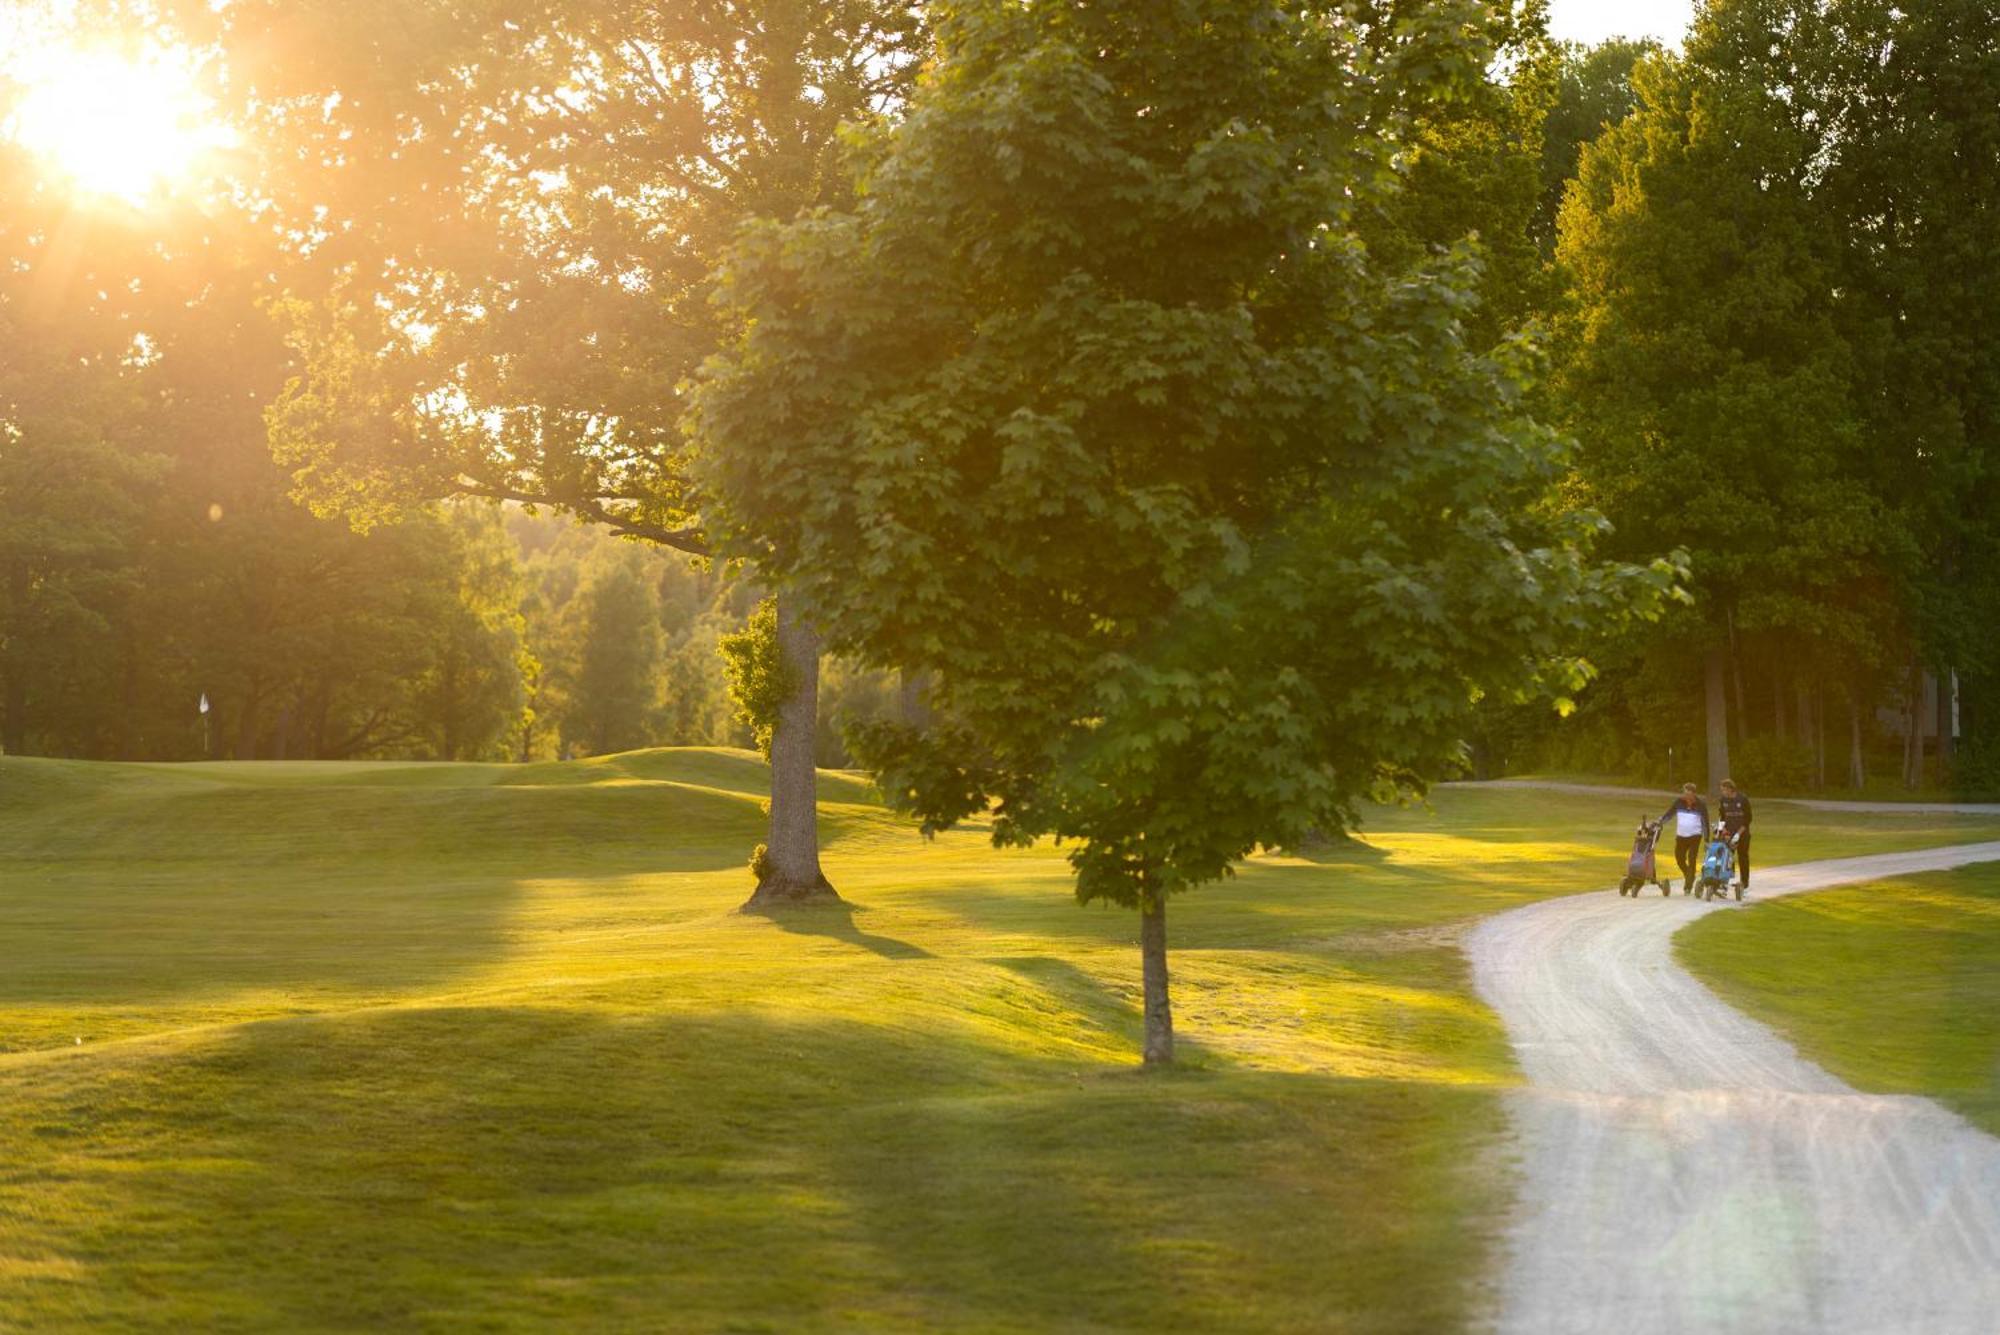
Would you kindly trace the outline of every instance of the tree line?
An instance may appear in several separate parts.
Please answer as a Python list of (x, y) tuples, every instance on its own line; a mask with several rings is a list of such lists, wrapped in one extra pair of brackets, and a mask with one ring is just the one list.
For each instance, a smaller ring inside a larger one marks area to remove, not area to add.
[(1680, 51), (1576, 53), (1571, 63), (1616, 111), (1584, 146), (1559, 208), (1552, 268), (1561, 288), (1550, 314), (1555, 360), (1553, 415), (1580, 440), (1577, 492), (1616, 526), (1609, 551), (1636, 554), (1669, 539), (1690, 550), (1694, 602), (1657, 632), (1603, 647), (1601, 679), (1564, 725), (1512, 719), (1514, 760), (1662, 779), (1737, 769), (1748, 782), (1786, 789), (1865, 786), (1872, 777), (1990, 793), (2000, 789), (2000, 482), (1995, 470), (2000, 347), (1991, 293), (2000, 287), (2000, 25), (1985, 0), (1942, 0), (1912, 7), (1871, 0), (1810, 4), (1733, 0), (1704, 8)]

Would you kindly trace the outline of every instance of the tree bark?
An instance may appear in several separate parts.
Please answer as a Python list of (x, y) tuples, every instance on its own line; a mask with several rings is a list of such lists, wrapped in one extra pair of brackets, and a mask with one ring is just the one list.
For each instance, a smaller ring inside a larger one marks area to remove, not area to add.
[(1733, 690), (1733, 715), (1739, 742), (1747, 735), (1744, 730), (1749, 727), (1749, 714), (1744, 691), (1740, 653), (1732, 608), (1726, 613), (1728, 633), (1728, 660), (1730, 679)]
[(1172, 1064), (1174, 1057), (1173, 1029), (1168, 977), (1165, 899), (1147, 876), (1142, 883), (1141, 912), (1141, 936), (1144, 1024), (1143, 1062), (1148, 1067)]
[(1823, 791), (1826, 785), (1826, 747), (1823, 686), (1813, 685), (1810, 698), (1803, 680), (1799, 687), (1799, 712), (1801, 731), (1805, 731), (1807, 717), (1811, 720), (1815, 791)]
[(1921, 786), (1924, 764), (1924, 674), (1922, 669), (1913, 662), (1910, 670), (1905, 709), (1905, 740), (1903, 783), (1906, 789), (1915, 789)]
[(1706, 723), (1708, 790), (1711, 795), (1719, 791), (1720, 781), (1730, 775), (1729, 760), (1726, 645), (1716, 645), (1709, 650), (1705, 662)]
[(1849, 786), (1857, 791), (1866, 787), (1865, 759), (1863, 754), (1861, 712), (1859, 704), (1851, 694), (1848, 699), (1850, 724)]
[[(1774, 662), (1772, 667), (1773, 711), (1774, 736), (1781, 742), (1789, 737), (1785, 678), (1781, 667)], [(1799, 734), (1802, 740), (1806, 735), (1803, 715), (1799, 720)]]
[(1956, 692), (1956, 674), (1948, 669), (1940, 669), (1936, 676), (1937, 686), (1936, 719), (1937, 755), (1943, 767), (1948, 767), (1955, 756), (1954, 703)]
[(818, 852), (814, 745), (817, 716), (817, 684), (820, 649), (819, 637), (801, 616), (795, 599), (780, 595), (777, 605), (777, 645), (792, 687), (781, 706), (772, 734), (770, 823), (765, 866), (746, 908), (759, 909), (791, 904), (840, 902), (840, 898), (821, 871)]

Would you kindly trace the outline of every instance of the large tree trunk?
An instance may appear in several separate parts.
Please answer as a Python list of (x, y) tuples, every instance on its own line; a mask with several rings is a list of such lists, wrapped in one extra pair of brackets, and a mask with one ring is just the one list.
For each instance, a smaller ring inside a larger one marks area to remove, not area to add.
[(1726, 646), (1717, 644), (1708, 651), (1705, 662), (1707, 762), (1709, 794), (1719, 792), (1720, 781), (1730, 775), (1728, 731)]
[[(1776, 739), (1782, 743), (1789, 735), (1787, 712), (1786, 683), (1782, 669), (1775, 661), (1772, 666), (1773, 708), (1773, 728)], [(1799, 720), (1799, 735), (1803, 741), (1806, 734), (1803, 715)]]
[(1173, 1030), (1168, 978), (1165, 897), (1148, 879), (1142, 886), (1141, 911), (1141, 936), (1144, 1024), (1143, 1062), (1148, 1066), (1170, 1065), (1174, 1058)]
[(1905, 737), (1903, 783), (1906, 789), (1915, 789), (1921, 786), (1924, 766), (1924, 673), (1913, 661), (1910, 669), (1905, 708)]
[(1943, 669), (1937, 673), (1936, 729), (1937, 754), (1942, 768), (1947, 771), (1955, 755), (1955, 717), (1956, 677), (1954, 671)]
[(1811, 720), (1814, 767), (1813, 785), (1816, 791), (1823, 791), (1826, 785), (1826, 748), (1823, 686), (1814, 684), (1810, 698), (1803, 680), (1800, 685), (1799, 706), (1802, 733), (1806, 727), (1805, 720), (1809, 715)]
[(1848, 699), (1850, 723), (1849, 786), (1857, 792), (1866, 786), (1866, 773), (1863, 749), (1863, 736), (1860, 705), (1851, 693)]
[(793, 687), (781, 706), (772, 735), (770, 825), (765, 864), (757, 886), (746, 907), (758, 909), (789, 904), (839, 902), (840, 898), (821, 871), (818, 853), (814, 749), (820, 639), (799, 614), (795, 598), (779, 596), (777, 608), (777, 646)]
[(1744, 691), (1741, 660), (1732, 608), (1727, 614), (1728, 640), (1728, 660), (1730, 679), (1733, 690), (1733, 715), (1739, 741), (1746, 737), (1749, 724), (1749, 714)]

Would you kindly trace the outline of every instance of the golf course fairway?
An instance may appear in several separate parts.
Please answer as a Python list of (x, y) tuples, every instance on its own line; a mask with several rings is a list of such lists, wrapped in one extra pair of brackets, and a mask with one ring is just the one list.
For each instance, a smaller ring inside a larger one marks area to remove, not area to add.
[[(0, 759), (0, 1330), (377, 1329), (1442, 1331), (1463, 1328), (1488, 1307), (1511, 1186), (1500, 1094), (1520, 1081), (1497, 1017), (1476, 999), (1458, 939), (1478, 918), (1615, 880), (1638, 808), (1625, 798), (1446, 789), (1429, 809), (1371, 809), (1360, 841), (1312, 855), (1271, 855), (1175, 903), (1171, 932), (1181, 1069), (1139, 1072), (1135, 916), (1074, 904), (1058, 850), (994, 851), (976, 827), (924, 842), (847, 774), (821, 775), (825, 867), (848, 908), (745, 916), (748, 850), (762, 837), (763, 766), (749, 753), (676, 749), (538, 766), (278, 763), (155, 766)], [(2000, 838), (2000, 821), (1932, 813), (1843, 816), (1773, 807), (1759, 819), (1760, 865)]]

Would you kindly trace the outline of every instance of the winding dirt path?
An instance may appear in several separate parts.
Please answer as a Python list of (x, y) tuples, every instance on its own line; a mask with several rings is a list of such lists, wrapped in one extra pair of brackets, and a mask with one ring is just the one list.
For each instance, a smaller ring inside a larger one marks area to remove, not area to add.
[[(1828, 1332), (1832, 1335), (1991, 1335), (2000, 1329), (2000, 1142), (1926, 1098), (1861, 1094), (1806, 1060), (1774, 1032), (1725, 1005), (1672, 960), (1670, 937), (1694, 918), (1735, 907), (1653, 895), (1627, 900), (1608, 890), (1533, 904), (1483, 921), (1466, 938), (1478, 990), (1501, 1017), (1530, 1085), (1510, 1099), (1525, 1184), (1510, 1233), (1497, 1328), (1510, 1333)], [(2000, 859), (2000, 841), (1758, 869), (1754, 899)]]

